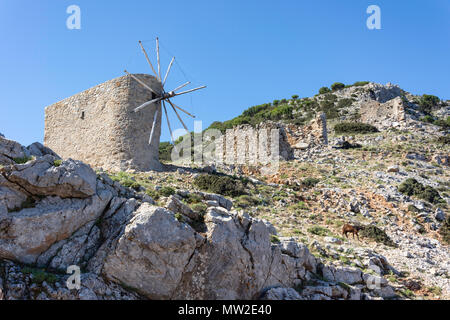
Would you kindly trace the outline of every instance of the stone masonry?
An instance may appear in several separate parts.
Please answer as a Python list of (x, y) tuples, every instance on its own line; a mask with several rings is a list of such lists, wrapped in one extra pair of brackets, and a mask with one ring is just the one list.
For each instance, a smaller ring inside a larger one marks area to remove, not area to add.
[[(83, 161), (94, 167), (112, 171), (120, 171), (130, 169), (141, 171), (160, 170), (161, 166), (158, 153), (161, 129), (161, 112), (158, 112), (158, 117), (153, 138), (149, 145), (149, 139), (156, 110), (161, 108), (161, 104), (154, 104), (136, 113), (133, 110), (143, 103), (152, 99), (153, 94), (129, 76), (122, 76), (99, 85), (49, 106), (45, 110), (45, 129), (44, 144), (53, 150), (63, 158), (70, 158)], [(161, 86), (157, 79), (152, 76), (143, 74), (135, 75), (157, 91), (161, 90)]]

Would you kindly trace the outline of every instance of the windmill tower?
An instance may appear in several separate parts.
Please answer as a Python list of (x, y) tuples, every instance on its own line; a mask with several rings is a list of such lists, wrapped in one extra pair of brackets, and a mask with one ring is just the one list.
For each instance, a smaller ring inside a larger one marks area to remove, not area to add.
[(131, 74), (125, 71), (126, 75), (106, 82), (47, 107), (45, 111), (45, 127), (44, 144), (64, 158), (70, 158), (84, 161), (94, 167), (101, 168), (111, 171), (121, 171), (132, 169), (140, 171), (161, 170), (162, 166), (159, 161), (159, 147), (163, 113), (166, 118), (171, 137), (173, 142), (172, 128), (167, 116), (170, 109), (174, 111), (182, 126), (188, 131), (187, 127), (182, 119), (181, 114), (194, 118), (192, 114), (175, 104), (171, 99), (206, 87), (205, 86), (183, 91), (179, 91), (191, 83), (187, 82), (170, 91), (166, 91), (164, 87), (175, 59), (173, 57), (163, 78), (161, 72), (159, 49), (159, 41), (157, 37), (156, 46), (157, 71), (153, 66), (148, 55), (141, 42), (139, 44), (154, 75), (142, 74)]

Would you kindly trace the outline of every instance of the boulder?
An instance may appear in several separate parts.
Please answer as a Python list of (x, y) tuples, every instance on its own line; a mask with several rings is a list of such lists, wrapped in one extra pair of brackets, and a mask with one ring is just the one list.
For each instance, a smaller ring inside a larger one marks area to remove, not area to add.
[(126, 227), (125, 231), (118, 241), (116, 248), (106, 259), (103, 272), (110, 280), (123, 283), (134, 288), (144, 295), (151, 299), (171, 299), (177, 292), (177, 288), (183, 274), (185, 267), (188, 263), (196, 247), (195, 231), (189, 226), (178, 221), (171, 211), (144, 203), (138, 210), (136, 214)]
[(23, 148), (18, 142), (6, 139), (6, 138), (0, 136), (0, 164), (7, 165), (15, 163), (14, 159), (19, 158), (24, 158), (25, 154)]
[[(446, 218), (446, 214), (441, 208), (437, 208), (435, 212), (435, 219), (438, 221), (444, 221)], [(0, 196), (1, 198), (1, 194)]]
[(41, 157), (48, 155), (51, 155), (59, 159), (61, 158), (54, 152), (49, 148), (45, 146), (38, 142), (35, 142), (26, 148), (26, 150), (29, 154), (30, 156)]
[(68, 238), (76, 231), (88, 223), (97, 219), (103, 212), (111, 197), (109, 192), (105, 191), (88, 199), (62, 199), (58, 197), (50, 197), (42, 200), (33, 208), (28, 208), (17, 212), (3, 213), (0, 216), (0, 258), (4, 258), (31, 264), (36, 262), (38, 257), (55, 243)]
[(56, 157), (47, 155), (25, 164), (16, 164), (3, 169), (3, 174), (6, 179), (33, 195), (40, 196), (58, 196), (62, 198), (88, 198), (96, 193), (97, 176), (91, 167), (79, 161), (69, 159), (62, 162), (59, 166), (55, 164)]
[(28, 199), (28, 195), (21, 191), (14, 188), (14, 184), (10, 183), (4, 176), (0, 174), (0, 204), (2, 204), (9, 210), (15, 210), (22, 207), (22, 204)]
[(211, 201), (215, 201), (222, 207), (228, 210), (231, 210), (233, 203), (232, 201), (220, 195), (216, 194), (207, 193), (201, 192), (196, 192), (196, 194), (200, 195), (204, 200)]
[(175, 213), (179, 213), (193, 220), (198, 220), (202, 217), (201, 216), (200, 214), (195, 212), (188, 206), (182, 202), (177, 198), (177, 196), (172, 195), (168, 200), (167, 204), (166, 205), (167, 209), (168, 209)]

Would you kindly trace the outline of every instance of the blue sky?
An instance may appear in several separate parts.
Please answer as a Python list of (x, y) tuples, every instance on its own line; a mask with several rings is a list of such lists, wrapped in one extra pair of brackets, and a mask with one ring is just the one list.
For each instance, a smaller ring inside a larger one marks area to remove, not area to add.
[[(260, 0), (123, 1), (85, 0), (0, 0), (0, 132), (24, 145), (43, 140), (44, 130), (44, 107), (110, 79), (123, 75), (124, 67), (134, 73), (151, 73), (136, 41), (142, 40), (154, 58), (154, 37), (160, 37), (163, 71), (167, 66), (173, 53), (177, 61), (166, 87), (174, 87), (188, 79), (194, 84), (207, 84), (208, 88), (185, 97), (176, 98), (179, 105), (194, 113), (205, 127), (215, 120), (224, 121), (238, 115), (248, 107), (298, 94), (302, 97), (314, 95), (319, 88), (337, 81), (351, 83), (361, 80), (398, 84), (405, 90), (418, 94), (433, 94), (445, 99), (450, 99), (450, 0), (371, 0), (317, 0), (313, 1), (291, 0), (270, 1)], [(81, 8), (81, 30), (67, 30), (66, 25), (66, 7), (74, 4)], [(374, 4), (381, 8), (381, 30), (370, 30), (366, 27), (367, 7)], [(168, 128), (163, 126), (162, 141), (169, 139)], [(172, 114), (170, 118), (174, 127), (182, 128)], [(194, 124), (191, 120), (186, 122), (191, 130)]]

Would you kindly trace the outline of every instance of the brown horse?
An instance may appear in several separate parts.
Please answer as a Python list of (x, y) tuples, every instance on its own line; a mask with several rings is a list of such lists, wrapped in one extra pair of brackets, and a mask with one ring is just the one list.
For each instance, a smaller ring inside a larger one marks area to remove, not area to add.
[(347, 239), (348, 237), (347, 233), (352, 233), (353, 235), (353, 240), (355, 235), (355, 233), (359, 242), (359, 236), (358, 234), (359, 230), (363, 229), (365, 227), (361, 226), (356, 226), (348, 224), (343, 225), (342, 234), (346, 236)]

